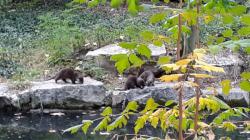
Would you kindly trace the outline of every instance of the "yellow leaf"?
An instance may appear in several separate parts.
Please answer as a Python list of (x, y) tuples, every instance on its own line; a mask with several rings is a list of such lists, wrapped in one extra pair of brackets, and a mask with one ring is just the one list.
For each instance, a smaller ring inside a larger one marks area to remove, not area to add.
[(196, 63), (202, 65), (209, 65), (209, 64), (199, 60), (195, 60)]
[(204, 49), (195, 49), (192, 54), (191, 56), (190, 54), (188, 58), (201, 60), (205, 54), (206, 52), (206, 50)]
[(220, 67), (216, 67), (211, 65), (193, 65), (193, 68), (196, 68), (194, 69), (199, 68), (206, 71), (211, 72), (211, 71), (216, 72), (221, 72), (225, 73), (224, 69)]
[(223, 80), (221, 83), (222, 88), (222, 92), (226, 95), (228, 95), (230, 91), (231, 87), (232, 89), (231, 85), (231, 81), (229, 80)]
[(204, 16), (204, 20), (206, 24), (207, 24), (212, 21), (213, 21), (213, 17), (208, 15), (206, 16)]
[(192, 61), (192, 59), (182, 59), (184, 60), (180, 60), (175, 63), (177, 65), (185, 65), (190, 64), (188, 63)]
[(182, 78), (183, 74), (173, 74), (171, 75), (165, 75), (161, 77), (160, 78), (161, 81), (167, 82), (178, 81), (181, 76)]
[(190, 74), (190, 75), (195, 77), (198, 78), (215, 78), (215, 77), (210, 75), (204, 74)]
[(163, 65), (162, 66), (164, 70), (164, 67), (171, 68), (173, 70), (177, 70), (181, 67), (175, 64), (165, 64)]

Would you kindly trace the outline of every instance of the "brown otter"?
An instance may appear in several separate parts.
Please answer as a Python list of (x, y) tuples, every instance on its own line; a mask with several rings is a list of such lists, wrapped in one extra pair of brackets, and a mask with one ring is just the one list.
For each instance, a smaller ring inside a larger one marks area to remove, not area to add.
[(53, 77), (47, 80), (54, 79), (55, 79), (56, 84), (58, 80), (62, 80), (66, 83), (67, 83), (67, 79), (70, 79), (71, 80), (73, 84), (77, 84), (74, 82), (78, 80), (80, 81), (78, 82), (82, 84), (84, 81), (84, 79), (82, 73), (80, 71), (72, 69), (73, 68), (66, 68), (62, 69)]
[(129, 77), (128, 75), (127, 82), (126, 80), (124, 90), (126, 90), (138, 88), (143, 88), (145, 85), (143, 79), (142, 82), (137, 83), (139, 82), (137, 82), (138, 80), (137, 76), (130, 75)]
[(144, 71), (142, 74), (141, 73), (137, 79), (137, 84), (141, 84), (139, 85), (145, 84), (145, 86), (154, 86), (155, 77), (154, 73), (150, 70), (148, 70)]

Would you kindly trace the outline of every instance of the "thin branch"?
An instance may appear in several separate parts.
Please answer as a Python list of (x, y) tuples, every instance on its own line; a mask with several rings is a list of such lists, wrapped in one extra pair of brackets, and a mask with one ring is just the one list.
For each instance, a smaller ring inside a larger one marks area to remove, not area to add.
[(199, 20), (200, 6), (200, 0), (196, 0), (197, 16), (196, 22), (197, 36), (196, 42), (197, 40), (196, 45), (197, 45), (196, 48), (200, 48), (200, 42), (199, 29)]
[(183, 97), (183, 81), (179, 91), (179, 123), (178, 127), (179, 135), (179, 140), (183, 140), (182, 126), (183, 112), (182, 95)]

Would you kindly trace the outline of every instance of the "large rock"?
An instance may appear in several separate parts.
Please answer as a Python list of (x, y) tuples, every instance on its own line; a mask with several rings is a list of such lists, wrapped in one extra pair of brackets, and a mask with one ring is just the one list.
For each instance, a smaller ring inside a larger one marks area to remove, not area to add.
[[(133, 89), (126, 91), (113, 91), (112, 94), (112, 105), (115, 106), (123, 104), (124, 100), (132, 101), (136, 101), (140, 104), (145, 104), (147, 100), (147, 99), (152, 98), (157, 102), (163, 105), (166, 101), (170, 100), (174, 100), (176, 104), (177, 102), (178, 104), (178, 94), (176, 90), (174, 90), (174, 84), (170, 83), (166, 84), (167, 83), (160, 83), (155, 85), (155, 87), (147, 87), (143, 89)], [(227, 103), (231, 106), (235, 107), (238, 106), (245, 107), (249, 107), (250, 105), (250, 94), (238, 88), (234, 88), (230, 90), (230, 94), (228, 95), (224, 95), (221, 88), (216, 89), (218, 93), (218, 97)], [(189, 99), (195, 96), (195, 90), (191, 87), (185, 86), (185, 87), (183, 91), (183, 99), (184, 101)], [(214, 94), (210, 92), (212, 91), (202, 90), (203, 95), (207, 95)]]
[(40, 108), (49, 108), (72, 109), (84, 109), (89, 108), (98, 107), (111, 104), (111, 100), (108, 100), (108, 96), (106, 90), (101, 82), (96, 81), (89, 78), (84, 78), (86, 84), (75, 84), (77, 85), (69, 84), (63, 84), (65, 83), (57, 84), (53, 80), (40, 82), (32, 82), (31, 88), (21, 92), (16, 92), (8, 90), (6, 85), (2, 85), (0, 89), (6, 89), (0, 91), (0, 110), (4, 109), (11, 106), (15, 109), (22, 110), (26, 110)]
[[(98, 66), (103, 68), (107, 70), (117, 74), (117, 69), (116, 71), (115, 65), (113, 61), (110, 61), (110, 56), (117, 54), (127, 53), (129, 51), (118, 46), (118, 44), (110, 44), (112, 45), (108, 45), (101, 48), (93, 51), (89, 51), (86, 55), (87, 59), (88, 58), (94, 59), (95, 62)], [(165, 46), (159, 47), (152, 45), (148, 45), (149, 49), (151, 50), (153, 59), (158, 57), (166, 53)]]

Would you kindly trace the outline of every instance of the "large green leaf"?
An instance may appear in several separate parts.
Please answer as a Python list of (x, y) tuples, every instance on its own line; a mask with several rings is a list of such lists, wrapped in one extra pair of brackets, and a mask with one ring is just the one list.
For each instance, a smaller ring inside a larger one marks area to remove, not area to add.
[(92, 125), (93, 121), (89, 120), (83, 120), (82, 123), (83, 121), (82, 131), (86, 134), (88, 130), (88, 128)]
[(130, 67), (130, 64), (128, 59), (123, 59), (121, 60), (116, 62), (115, 65), (115, 66), (120, 74), (124, 72), (123, 71), (129, 67)]
[(147, 57), (149, 60), (151, 56), (152, 51), (151, 53), (151, 51), (146, 45), (142, 44), (138, 46), (140, 47), (137, 48), (137, 52), (141, 55), (143, 55)]
[(97, 0), (92, 0), (88, 2), (88, 7), (93, 8), (91, 7), (96, 7), (99, 3), (99, 1)]
[(250, 25), (250, 14), (245, 14), (247, 15), (243, 15), (240, 20), (241, 20), (242, 23), (246, 25)]
[(161, 65), (169, 63), (171, 59), (169, 56), (162, 56), (161, 58), (160, 56), (157, 62), (160, 66)]
[(155, 39), (157, 40), (153, 40), (153, 45), (160, 47), (162, 47), (163, 43), (163, 41), (161, 40)]
[(234, 34), (233, 33), (232, 29), (229, 29), (222, 32), (222, 33), (224, 37), (230, 37)]
[(235, 18), (231, 15), (227, 14), (228, 15), (224, 15), (223, 18), (223, 23), (225, 24), (229, 24), (233, 23), (234, 19)]
[(128, 59), (128, 58), (127, 54), (114, 54), (116, 55), (112, 55), (110, 59), (110, 60), (115, 61), (123, 60), (124, 59)]
[(250, 35), (250, 26), (246, 26), (248, 27), (243, 27), (238, 30), (238, 34), (242, 36), (246, 36)]
[(249, 92), (250, 92), (250, 82), (246, 80), (242, 80), (244, 81), (241, 81), (239, 85), (241, 89), (246, 91)]
[(110, 107), (106, 107), (101, 114), (103, 116), (108, 116), (112, 114), (112, 108)]
[(143, 62), (145, 61), (143, 61), (138, 57), (134, 54), (130, 54), (129, 56), (129, 60), (133, 65), (134, 66), (140, 66), (145, 63)]
[(127, 0), (129, 1), (128, 4), (128, 10), (132, 15), (136, 15), (138, 12), (138, 4), (137, 6), (136, 0)]
[(145, 41), (152, 41), (154, 37), (154, 36), (153, 32), (149, 31), (144, 31), (140, 33), (140, 34)]
[(243, 14), (246, 13), (247, 8), (245, 7), (247, 6), (242, 5), (239, 5), (232, 7), (230, 11), (230, 13), (234, 14), (232, 15), (237, 15), (238, 16)]
[(240, 76), (245, 80), (250, 80), (250, 72), (243, 72), (243, 74), (242, 72)]
[(137, 44), (138, 43), (132, 42), (121, 42), (120, 41), (119, 46), (125, 49), (127, 49), (131, 50), (136, 48)]
[(111, 0), (111, 4), (110, 2), (111, 7), (116, 8), (120, 7), (122, 3), (122, 0)]
[(163, 13), (158, 13), (151, 16), (149, 20), (150, 23), (153, 24), (157, 23), (165, 19), (166, 15), (167, 15), (166, 12), (161, 12)]

